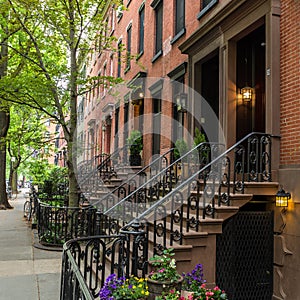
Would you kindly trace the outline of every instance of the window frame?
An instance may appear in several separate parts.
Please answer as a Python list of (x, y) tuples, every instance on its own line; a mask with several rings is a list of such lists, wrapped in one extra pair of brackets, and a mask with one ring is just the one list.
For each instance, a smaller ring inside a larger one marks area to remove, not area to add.
[(117, 44), (117, 64), (118, 62), (117, 69), (117, 77), (119, 78), (121, 77), (122, 61), (121, 57), (122, 55), (122, 39), (120, 39)]
[(145, 3), (144, 3), (140, 6), (139, 11), (139, 32), (138, 49), (138, 59), (144, 52), (144, 40), (145, 34), (144, 36), (145, 28)]
[(127, 36), (126, 51), (126, 64), (125, 73), (129, 71), (131, 66), (131, 59), (132, 41), (132, 23), (131, 23), (127, 26), (126, 31)]
[[(186, 33), (185, 22), (185, 0), (174, 0), (175, 11), (174, 20), (174, 36), (172, 40), (170, 41), (171, 45), (173, 44), (179, 39)], [(182, 1), (183, 3), (183, 7), (182, 16), (181, 16), (183, 19), (182, 26), (179, 28), (177, 28), (178, 22), (178, 5), (179, 1)]]
[(201, 9), (198, 15), (197, 14), (197, 18), (198, 20), (214, 7), (217, 3), (218, 5), (218, 0), (210, 0), (209, 4), (208, 2), (204, 7), (203, 5), (203, 1), (205, 0), (201, 0)]
[(152, 63), (156, 61), (163, 53), (163, 0), (155, 0), (149, 5), (154, 9), (155, 13), (155, 31), (154, 50), (154, 56), (152, 59)]

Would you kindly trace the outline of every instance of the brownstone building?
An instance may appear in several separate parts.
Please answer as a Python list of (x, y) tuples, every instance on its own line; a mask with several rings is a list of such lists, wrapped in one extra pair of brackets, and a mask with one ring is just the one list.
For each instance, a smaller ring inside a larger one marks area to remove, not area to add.
[[(143, 133), (143, 166), (151, 160), (152, 156), (161, 154), (173, 146), (177, 138), (184, 138), (186, 134), (193, 136), (196, 127), (203, 128), (208, 121), (199, 97), (195, 96), (195, 91), (205, 99), (218, 119), (228, 148), (237, 143), (244, 137), (253, 132), (269, 133), (272, 138), (272, 157), (267, 157), (271, 162), (272, 187), (266, 191), (248, 190), (254, 197), (240, 209), (240, 213), (250, 213), (258, 215), (262, 212), (268, 212), (268, 222), (273, 225), (271, 231), (262, 220), (260, 224), (261, 231), (251, 230), (251, 223), (238, 222), (243, 238), (230, 227), (230, 220), (243, 218), (243, 214), (235, 213), (221, 224), (221, 230), (213, 233), (204, 247), (200, 246), (190, 264), (197, 262), (204, 264), (206, 276), (209, 282), (223, 284), (222, 288), (231, 290), (232, 299), (241, 299), (235, 291), (243, 288), (247, 281), (254, 281), (250, 274), (255, 269), (257, 280), (251, 288), (270, 290), (273, 299), (299, 299), (300, 289), (297, 285), (300, 262), (297, 255), (300, 248), (299, 224), (300, 133), (299, 111), (300, 107), (300, 73), (299, 69), (300, 37), (300, 2), (293, 0), (187, 0), (123, 0), (127, 9), (122, 11), (108, 5), (107, 10), (108, 33), (117, 37), (116, 51), (94, 51), (86, 65), (86, 76), (111, 76), (124, 78), (125, 84), (119, 90), (118, 96), (110, 92), (111, 88), (104, 83), (86, 95), (79, 106), (83, 125), (80, 132), (80, 138), (88, 151), (84, 152), (82, 160), (88, 160), (102, 153), (112, 153), (124, 146), (131, 130), (139, 130)], [(291, 195), (288, 207), (283, 209), (275, 207), (275, 195), (281, 184)], [(174, 97), (181, 93), (187, 96), (187, 114), (180, 113)], [(257, 246), (251, 256), (247, 250), (247, 239), (252, 233)], [(270, 292), (265, 295), (251, 293), (247, 299), (270, 299)], [(263, 244), (265, 229), (272, 238), (272, 244)], [(132, 90), (127, 88), (131, 85), (139, 85), (137, 101)], [(233, 249), (224, 242), (228, 236), (232, 237)], [(173, 81), (183, 84), (174, 88)], [(176, 125), (168, 122), (168, 118), (176, 121)], [(266, 261), (262, 269), (257, 267)]]

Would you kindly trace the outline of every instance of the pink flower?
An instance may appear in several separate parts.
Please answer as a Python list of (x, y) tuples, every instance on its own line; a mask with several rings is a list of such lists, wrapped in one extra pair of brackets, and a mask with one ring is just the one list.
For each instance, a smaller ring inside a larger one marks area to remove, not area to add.
[(208, 296), (213, 296), (215, 294), (213, 292), (209, 291), (208, 292), (207, 291), (205, 295)]
[(162, 269), (157, 272), (162, 273), (166, 270), (164, 268)]
[(174, 294), (175, 292), (173, 289), (169, 291), (171, 294)]
[(206, 288), (206, 284), (204, 282), (201, 286), (201, 288)]
[(214, 289), (215, 291), (219, 291), (220, 289), (217, 285)]

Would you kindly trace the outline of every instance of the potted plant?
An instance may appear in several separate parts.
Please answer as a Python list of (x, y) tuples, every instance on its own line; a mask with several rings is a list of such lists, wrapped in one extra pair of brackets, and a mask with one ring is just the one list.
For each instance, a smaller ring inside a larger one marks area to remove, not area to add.
[(203, 268), (202, 264), (197, 264), (193, 270), (191, 272), (187, 273), (183, 273), (183, 278), (181, 294), (182, 296), (187, 297), (191, 295), (193, 296), (195, 292), (197, 292), (202, 284), (206, 282), (203, 277)]
[(187, 153), (189, 149), (188, 150), (188, 146), (185, 140), (181, 139), (177, 139), (175, 143), (174, 156), (175, 160), (179, 159), (182, 156)]
[(163, 251), (162, 255), (155, 255), (149, 259), (150, 264), (155, 269), (148, 275), (149, 299), (154, 299), (160, 296), (164, 293), (168, 293), (171, 290), (175, 290), (180, 291), (183, 278), (176, 270), (176, 262), (174, 258), (173, 259), (174, 253), (174, 248), (170, 248)]
[(194, 294), (193, 297), (193, 299), (202, 300), (224, 300), (228, 299), (227, 295), (224, 290), (222, 290), (217, 286), (211, 289), (206, 288), (206, 287), (205, 283), (203, 283)]
[[(181, 296), (179, 291), (172, 289), (170, 291), (162, 293), (162, 295), (160, 296), (158, 296), (154, 299), (157, 300), (185, 300), (187, 299), (182, 296)], [(186, 298), (189, 300), (193, 300), (192, 296), (190, 299)]]
[(147, 299), (149, 293), (147, 284), (147, 280), (144, 278), (139, 278), (133, 275), (129, 278), (121, 277), (117, 278), (116, 274), (112, 274), (106, 278), (104, 285), (101, 289), (99, 294), (100, 300), (118, 300), (125, 299), (123, 300), (140, 299)]
[(182, 156), (186, 154), (189, 150), (188, 145), (186, 141), (182, 139), (178, 139), (175, 143), (174, 156), (175, 160), (181, 159), (179, 163), (177, 163), (177, 172), (181, 179), (184, 179), (188, 177), (189, 171), (188, 158), (186, 157), (182, 158)]
[[(211, 148), (207, 145), (203, 145), (199, 147), (194, 151), (193, 155), (194, 159), (195, 162), (199, 162), (201, 164), (205, 164), (209, 162), (207, 160), (210, 149)], [(201, 144), (206, 142), (206, 139), (204, 134), (197, 128), (195, 128), (194, 145), (193, 143), (194, 148)]]
[(201, 131), (197, 128), (195, 128), (194, 146), (195, 147), (200, 144), (207, 141), (206, 140), (206, 139), (204, 134), (200, 132)]
[(140, 166), (141, 164), (141, 156), (140, 154), (143, 149), (143, 138), (141, 132), (137, 130), (132, 130), (129, 138), (127, 138), (127, 142), (129, 145), (129, 152), (130, 150), (129, 161), (131, 166)]

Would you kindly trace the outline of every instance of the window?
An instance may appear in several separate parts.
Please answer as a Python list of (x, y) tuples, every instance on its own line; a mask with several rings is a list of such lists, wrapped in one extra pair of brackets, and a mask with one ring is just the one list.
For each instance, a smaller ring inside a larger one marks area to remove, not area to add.
[(127, 28), (127, 45), (126, 62), (126, 70), (127, 72), (130, 68), (131, 56), (131, 44), (132, 28), (132, 24), (128, 24), (130, 25)]
[(143, 4), (140, 9), (139, 12), (139, 41), (138, 52), (140, 56), (144, 51), (144, 25), (145, 9), (145, 5)]
[(214, 1), (210, 0), (202, 0), (202, 3), (201, 8), (203, 9), (207, 6), (212, 2)]
[(199, 19), (209, 11), (212, 7), (218, 3), (218, 0), (201, 0), (201, 10), (197, 17)]
[(175, 24), (175, 35), (179, 34), (183, 29), (184, 31), (185, 25), (185, 0), (176, 0), (176, 7)]
[(118, 43), (118, 53), (117, 60), (118, 64), (117, 73), (117, 77), (121, 77), (121, 57), (122, 45), (122, 41), (121, 39)]
[(185, 34), (185, 0), (175, 0), (175, 25), (174, 34), (175, 32), (174, 38), (169, 42), (172, 44), (176, 42), (179, 38)]
[(162, 30), (163, 26), (162, 21), (162, 4), (160, 4), (158, 8), (156, 10), (156, 31), (155, 48), (155, 53), (157, 53), (162, 50)]
[(107, 63), (105, 62), (103, 69), (103, 73), (104, 79), (102, 83), (103, 87), (103, 96), (107, 95), (106, 94), (106, 90), (107, 86), (106, 88), (107, 81), (105, 77), (107, 76)]
[(100, 78), (101, 74), (99, 71), (98, 75), (97, 86), (97, 96), (96, 94), (97, 100), (99, 98), (101, 91), (100, 90), (101, 82)]
[(114, 74), (113, 71), (114, 73), (114, 67), (113, 63), (114, 65), (113, 54), (111, 54), (110, 57), (110, 74), (111, 78)]
[(116, 14), (118, 22), (119, 22), (123, 15), (123, 7), (122, 6), (118, 6), (116, 12)]
[(153, 63), (158, 57), (162, 55), (162, 41), (163, 35), (162, 37), (163, 31), (163, 1), (154, 0), (151, 4), (151, 7), (154, 8), (155, 12), (155, 55), (152, 60)]
[(115, 12), (114, 5), (111, 10), (110, 19), (110, 35), (112, 35), (115, 29)]

